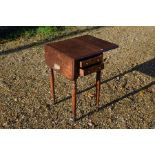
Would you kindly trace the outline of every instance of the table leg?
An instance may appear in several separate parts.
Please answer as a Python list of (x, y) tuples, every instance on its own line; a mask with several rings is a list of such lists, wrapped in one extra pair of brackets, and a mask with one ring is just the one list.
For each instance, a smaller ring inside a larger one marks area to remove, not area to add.
[(50, 84), (50, 92), (52, 98), (53, 96), (53, 100), (55, 104), (55, 96), (54, 83), (54, 73), (53, 69), (50, 69), (50, 74), (49, 72), (50, 76), (49, 74)]
[(100, 83), (101, 75), (101, 71), (98, 71), (96, 74), (96, 104), (98, 108), (99, 106), (99, 101), (100, 93), (100, 89), (101, 81)]
[(74, 80), (72, 84), (72, 111), (73, 119), (75, 122), (76, 116), (76, 101), (77, 87), (76, 80)]

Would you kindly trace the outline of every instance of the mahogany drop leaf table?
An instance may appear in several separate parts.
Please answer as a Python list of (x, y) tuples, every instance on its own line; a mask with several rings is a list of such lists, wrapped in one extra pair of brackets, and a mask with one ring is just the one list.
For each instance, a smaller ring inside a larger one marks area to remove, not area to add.
[(97, 108), (99, 106), (100, 88), (100, 84), (101, 71), (104, 67), (103, 57), (103, 53), (109, 50), (110, 50), (114, 49), (118, 47), (118, 45), (97, 38), (89, 35), (85, 35), (83, 36), (77, 37), (70, 39), (62, 41), (51, 43), (47, 43), (45, 46), (45, 59), (46, 63), (50, 69), (50, 91), (54, 101), (55, 102), (54, 80), (54, 70), (58, 71), (59, 72), (67, 78), (72, 81), (72, 110), (73, 120), (77, 119), (76, 118), (76, 96), (77, 90), (76, 81), (78, 77), (83, 76), (96, 72), (96, 104)]

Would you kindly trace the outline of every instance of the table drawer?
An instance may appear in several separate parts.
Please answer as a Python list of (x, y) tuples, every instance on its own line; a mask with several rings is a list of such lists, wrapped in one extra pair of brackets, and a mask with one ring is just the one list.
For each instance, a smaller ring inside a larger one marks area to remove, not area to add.
[(91, 58), (84, 60), (80, 61), (80, 68), (82, 68), (87, 67), (92, 65), (103, 61), (103, 56), (101, 53), (101, 55)]
[(82, 70), (82, 67), (79, 71), (80, 76), (84, 76), (92, 73), (95, 72), (102, 70), (104, 68), (104, 64), (102, 63), (98, 64), (97, 64), (90, 67), (83, 68)]

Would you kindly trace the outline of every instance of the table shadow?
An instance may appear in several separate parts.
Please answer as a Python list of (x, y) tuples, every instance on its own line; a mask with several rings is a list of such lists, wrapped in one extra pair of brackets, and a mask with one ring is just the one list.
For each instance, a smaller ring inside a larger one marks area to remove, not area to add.
[[(124, 76), (124, 75), (133, 71), (138, 71), (143, 73), (152, 77), (155, 77), (155, 58), (153, 59), (152, 59), (139, 65), (137, 65), (129, 70), (128, 71), (124, 71), (124, 72), (110, 78), (106, 80), (102, 81), (101, 80), (101, 84), (106, 83), (112, 80), (117, 78), (118, 77), (120, 78)], [(95, 87), (95, 83), (94, 85), (88, 87), (84, 89), (77, 92), (77, 94), (80, 94), (91, 89)], [(66, 96), (68, 97), (65, 97), (56, 102), (55, 104), (57, 104), (71, 98), (71, 96)]]
[[(126, 74), (134, 71), (138, 71), (143, 73), (149, 76), (154, 77), (155, 77), (155, 58), (152, 59), (141, 64), (137, 65), (134, 67), (126, 71), (124, 71), (124, 72), (112, 77), (106, 80), (101, 81), (101, 84), (106, 83), (118, 77), (120, 78), (124, 76)], [(96, 110), (96, 109), (89, 112), (83, 115), (76, 119), (79, 120), (87, 116), (89, 116), (93, 114), (95, 112), (99, 110), (99, 111), (102, 110), (107, 107), (113, 105), (122, 100), (139, 92), (150, 87), (155, 84), (155, 81), (152, 82), (144, 86), (139, 88), (139, 89), (133, 91), (118, 98), (105, 105), (101, 105), (101, 107), (98, 107), (100, 108)], [(62, 102), (68, 100), (66, 99), (71, 99), (71, 96), (66, 96), (68, 97), (65, 97), (57, 101), (56, 101), (54, 105), (56, 105)], [(95, 87), (95, 83), (94, 85), (88, 87), (84, 89), (77, 92), (77, 94), (80, 94), (91, 89)]]
[(131, 92), (116, 99), (104, 105), (102, 105), (97, 109), (87, 112), (89, 113), (84, 114), (75, 120), (80, 120), (86, 117), (86, 116), (90, 116), (91, 115), (98, 111), (104, 110), (106, 108), (116, 104), (120, 101), (128, 97), (136, 94), (143, 90), (147, 89), (153, 85), (155, 84), (155, 81), (152, 82), (138, 89)]

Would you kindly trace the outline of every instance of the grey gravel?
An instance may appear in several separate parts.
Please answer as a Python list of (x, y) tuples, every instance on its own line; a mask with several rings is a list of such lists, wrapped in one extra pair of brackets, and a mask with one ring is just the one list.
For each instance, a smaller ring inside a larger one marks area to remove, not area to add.
[[(89, 34), (105, 40), (113, 42), (119, 45), (119, 48), (105, 53), (104, 56), (105, 64), (105, 68), (102, 73), (101, 98), (100, 102), (101, 108), (97, 111), (95, 108), (95, 100), (94, 96), (95, 90), (94, 86), (95, 82), (95, 74), (94, 74), (78, 79), (78, 90), (79, 92), (91, 86), (93, 87), (87, 91), (78, 94), (77, 101), (77, 110), (78, 120), (74, 123), (70, 122), (71, 112), (71, 84), (69, 80), (57, 73), (55, 73), (56, 77), (56, 98), (58, 103), (54, 105), (52, 100), (50, 100), (48, 70), (44, 60), (44, 51), (43, 46), (39, 46), (26, 49), (6, 55), (0, 55), (0, 128), (154, 128), (155, 126), (155, 67), (155, 27), (103, 27), (96, 30), (89, 31), (82, 34)], [(0, 45), (2, 50), (5, 47), (9, 45)]]

